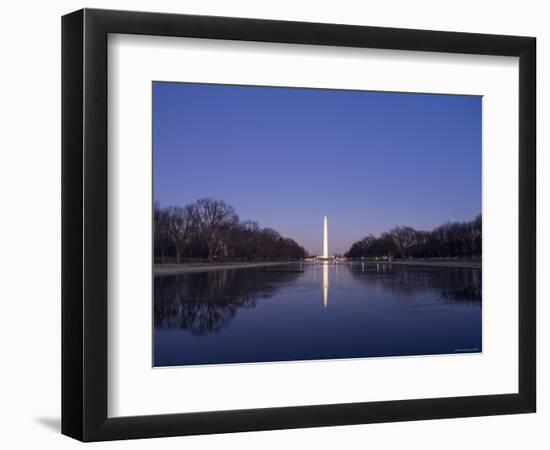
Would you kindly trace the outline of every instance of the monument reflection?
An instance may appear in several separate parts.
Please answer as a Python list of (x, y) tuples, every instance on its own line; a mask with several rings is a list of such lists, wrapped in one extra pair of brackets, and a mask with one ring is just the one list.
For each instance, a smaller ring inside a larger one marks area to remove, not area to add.
[(326, 308), (328, 304), (329, 281), (329, 270), (328, 265), (327, 263), (323, 263), (323, 281), (322, 285), (323, 295), (323, 299), (324, 307)]

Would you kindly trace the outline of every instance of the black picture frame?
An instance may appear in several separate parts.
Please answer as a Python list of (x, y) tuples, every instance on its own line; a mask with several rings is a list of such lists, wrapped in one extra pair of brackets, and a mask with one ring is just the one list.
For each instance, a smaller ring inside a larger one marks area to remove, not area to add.
[[(234, 18), (84, 9), (62, 17), (62, 433), (83, 441), (93, 441), (354, 424), (535, 412), (536, 400), (536, 38), (525, 37), (310, 23)], [(109, 33), (168, 36), (350, 47), (511, 56), (519, 57), (519, 289), (518, 293), (519, 321), (519, 388), (517, 393), (473, 396), (288, 407), (108, 418), (107, 413), (108, 384), (107, 377), (107, 192), (107, 37)]]

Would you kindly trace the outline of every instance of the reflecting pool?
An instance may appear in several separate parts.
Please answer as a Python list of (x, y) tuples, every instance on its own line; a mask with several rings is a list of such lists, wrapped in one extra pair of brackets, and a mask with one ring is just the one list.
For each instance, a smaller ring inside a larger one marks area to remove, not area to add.
[(265, 267), (229, 269), (154, 277), (154, 366), (163, 366), (303, 360), (480, 352), (482, 348), (481, 269), (412, 266), (355, 262), (335, 263), (304, 263)]

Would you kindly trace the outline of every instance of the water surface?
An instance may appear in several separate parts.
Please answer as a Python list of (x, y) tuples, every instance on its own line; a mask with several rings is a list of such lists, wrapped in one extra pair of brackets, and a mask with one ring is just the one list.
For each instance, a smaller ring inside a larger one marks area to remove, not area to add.
[(304, 360), (481, 352), (481, 269), (392, 265), (355, 262), (334, 264), (294, 263), (279, 266), (233, 269), (154, 277), (154, 366), (162, 366)]

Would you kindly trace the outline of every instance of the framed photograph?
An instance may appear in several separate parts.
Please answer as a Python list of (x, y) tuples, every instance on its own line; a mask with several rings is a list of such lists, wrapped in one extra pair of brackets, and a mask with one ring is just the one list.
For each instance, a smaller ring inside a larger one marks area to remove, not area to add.
[(536, 232), (536, 39), (524, 37), (247, 19), (83, 9), (62, 18), (62, 287), (62, 433), (83, 441), (93, 441), (536, 412), (535, 240)]

